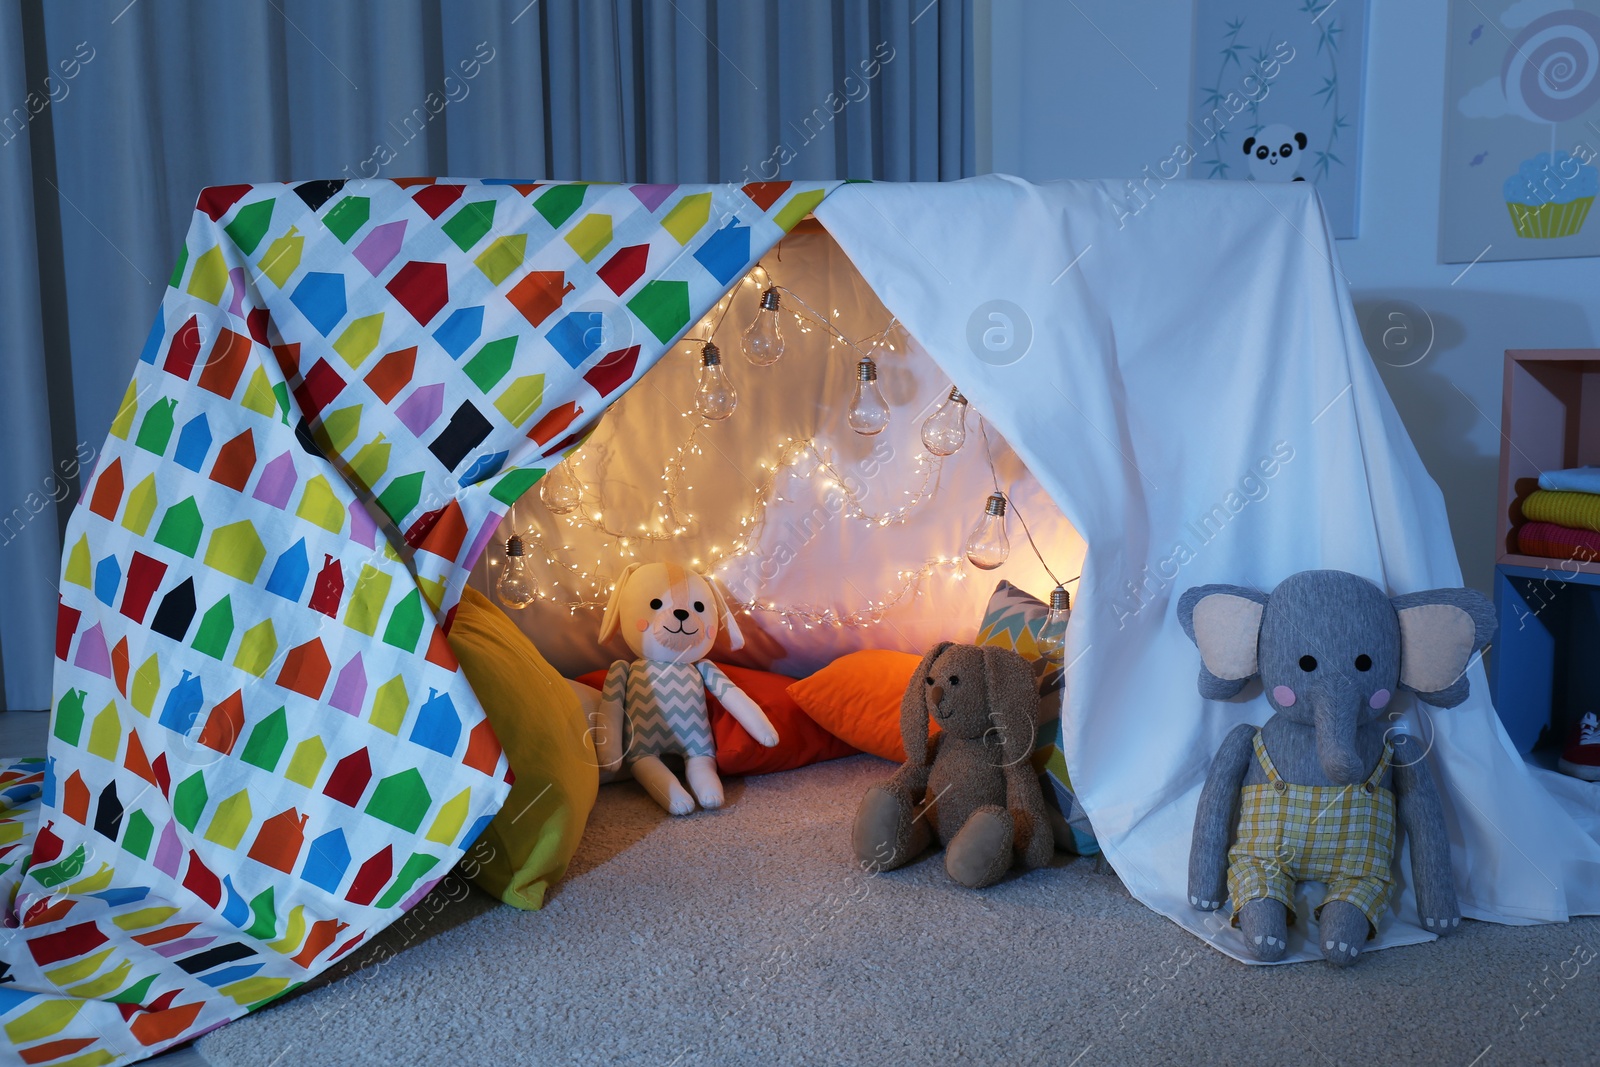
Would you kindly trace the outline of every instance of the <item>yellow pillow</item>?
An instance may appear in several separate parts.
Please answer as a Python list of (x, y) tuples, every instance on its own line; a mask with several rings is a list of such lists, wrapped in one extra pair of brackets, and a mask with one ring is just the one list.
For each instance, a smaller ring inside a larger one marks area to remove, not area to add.
[(476, 589), (466, 588), (449, 634), (449, 642), (502, 745), (515, 778), (507, 801), (462, 862), (478, 886), (514, 907), (531, 910), (541, 908), (546, 891), (562, 877), (578, 844), (598, 791), (598, 768), (588, 726), (575, 693), (510, 619)]

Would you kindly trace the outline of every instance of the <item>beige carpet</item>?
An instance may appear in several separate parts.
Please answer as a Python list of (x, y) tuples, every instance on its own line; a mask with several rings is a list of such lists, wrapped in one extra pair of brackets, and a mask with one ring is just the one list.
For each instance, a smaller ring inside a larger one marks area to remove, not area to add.
[(1094, 860), (1071, 859), (976, 893), (950, 883), (937, 859), (872, 878), (847, 862), (848, 831), (858, 798), (890, 765), (865, 756), (729, 785), (729, 808), (672, 821), (631, 784), (605, 787), (571, 876), (540, 913), (519, 913), (463, 889), (397, 954), (394, 931), (322, 985), (203, 1038), (199, 1050), (215, 1065), (486, 1064), (1056, 1064), (1390, 1065), (1600, 1064), (1600, 954), (1600, 921), (1516, 929), (1471, 922), (1450, 941), (1378, 952), (1344, 972), (1317, 964), (1255, 969), (1229, 960), (1131, 899), (1110, 869)]

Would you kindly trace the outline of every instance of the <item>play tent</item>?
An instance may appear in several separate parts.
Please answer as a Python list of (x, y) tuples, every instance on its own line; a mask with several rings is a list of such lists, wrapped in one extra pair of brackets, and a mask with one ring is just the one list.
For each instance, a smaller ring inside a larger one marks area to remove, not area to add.
[[(1183, 895), (1189, 826), (1208, 756), (1233, 724), (1265, 717), (1263, 700), (1209, 705), (1194, 690), (1198, 660), (1173, 611), (1184, 587), (1219, 580), (1269, 587), (1294, 570), (1322, 566), (1359, 571), (1396, 592), (1460, 583), (1442, 506), (1363, 348), (1321, 211), (1310, 186), (1172, 182), (1134, 214), (1111, 183), (1030, 184), (991, 176), (947, 185), (780, 183), (712, 187), (430, 180), (280, 183), (205, 190), (120, 412), (66, 535), (51, 736), (46, 761), (13, 763), (1, 780), (0, 883), (11, 902), (0, 1025), (32, 1063), (114, 1063), (147, 1055), (264, 1004), (328, 967), (422, 899), (504, 800), (507, 765), (441, 634), (463, 586), (508, 509), (785, 233), (813, 212), (877, 296), (1016, 453), (1089, 546), (1066, 656), (1071, 666), (1061, 745), (1106, 855), (1136, 897), (1236, 956), (1236, 933), (1188, 909)], [(1444, 787), (1464, 914), (1504, 922), (1554, 921), (1600, 908), (1600, 849), (1549, 796), (1506, 741), (1475, 665), (1469, 702), (1416, 720)], [(1426, 940), (1407, 891), (1379, 945)], [(997, 311), (1017, 332), (998, 346), (982, 336)]]

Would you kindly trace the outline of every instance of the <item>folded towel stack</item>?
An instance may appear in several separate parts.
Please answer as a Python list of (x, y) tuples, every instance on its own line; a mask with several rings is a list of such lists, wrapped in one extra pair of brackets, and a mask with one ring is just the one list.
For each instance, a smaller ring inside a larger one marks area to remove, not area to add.
[(1600, 467), (1583, 467), (1542, 473), (1539, 480), (1540, 488), (1522, 501), (1521, 512), (1525, 521), (1517, 531), (1518, 548), (1525, 554), (1560, 559), (1575, 559), (1586, 562), (1600, 561)]
[(1584, 492), (1550, 491), (1541, 489), (1533, 493), (1523, 502), (1522, 511), (1524, 518), (1530, 521), (1550, 523), (1570, 528), (1600, 532), (1600, 494)]
[(1600, 467), (1581, 467), (1542, 473), (1539, 479), (1540, 489), (1555, 491), (1570, 491), (1594, 494), (1600, 494)]
[(1523, 554), (1562, 559), (1576, 559), (1582, 561), (1600, 560), (1600, 533), (1571, 528), (1546, 522), (1526, 522), (1518, 531), (1518, 544)]

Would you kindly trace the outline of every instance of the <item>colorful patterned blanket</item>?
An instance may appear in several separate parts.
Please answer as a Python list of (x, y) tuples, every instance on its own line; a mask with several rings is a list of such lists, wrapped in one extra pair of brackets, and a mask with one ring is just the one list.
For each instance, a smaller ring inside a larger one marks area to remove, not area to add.
[(87, 1066), (135, 1061), (287, 994), (396, 919), (448, 871), (502, 803), (509, 774), (498, 745), (443, 636), (461, 588), (507, 508), (835, 183), (761, 183), (738, 187), (422, 180), (239, 185), (206, 190), (94, 475), (68, 526), (56, 640), (55, 705), (46, 762), (0, 764), (0, 888), (7, 905), (0, 949), (0, 1026), (24, 1063)]

